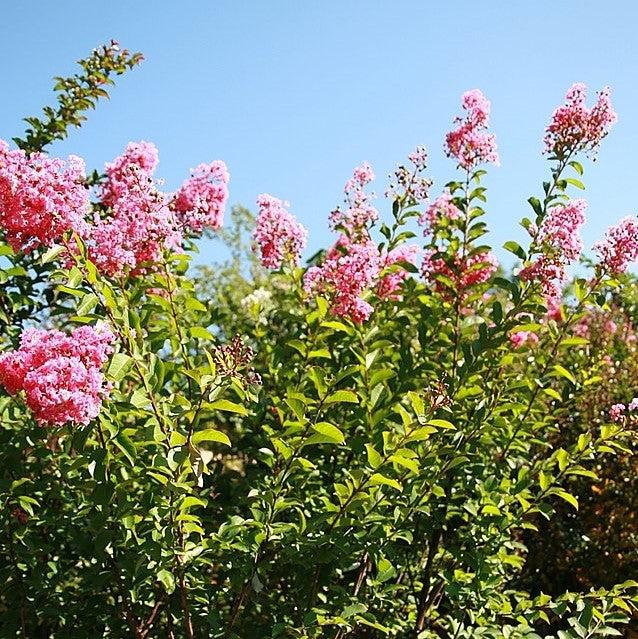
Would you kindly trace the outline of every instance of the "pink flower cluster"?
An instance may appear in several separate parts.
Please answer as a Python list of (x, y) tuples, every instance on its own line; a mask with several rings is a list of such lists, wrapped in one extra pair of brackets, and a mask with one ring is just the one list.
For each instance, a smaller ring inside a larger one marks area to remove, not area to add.
[(499, 164), (495, 136), (487, 132), (491, 106), (480, 90), (474, 89), (463, 94), (462, 101), (462, 106), (466, 113), (465, 118), (458, 117), (454, 120), (458, 127), (447, 134), (445, 139), (446, 155), (456, 159), (460, 167), (470, 171), (480, 164), (485, 163)]
[(257, 199), (259, 211), (253, 236), (263, 266), (270, 269), (280, 269), (285, 260), (297, 265), (302, 250), (305, 246), (307, 241), (307, 231), (286, 208), (289, 204), (267, 194), (262, 194)]
[(0, 227), (4, 230), (7, 240), (15, 251), (29, 252), (40, 246), (49, 247), (68, 230), (82, 231), (89, 203), (88, 190), (84, 185), (85, 177), (85, 167), (83, 161), (75, 156), (70, 156), (68, 162), (39, 153), (29, 155), (18, 149), (11, 150), (5, 142), (0, 139)]
[(448, 287), (438, 280), (436, 276), (443, 276), (452, 282), (456, 292), (463, 295), (473, 286), (487, 282), (498, 268), (498, 261), (495, 255), (489, 250), (476, 253), (464, 258), (458, 255), (451, 259), (450, 263), (433, 248), (425, 251), (421, 269), (423, 277), (434, 286), (436, 291), (447, 296), (450, 292)]
[(346, 235), (342, 235), (334, 246), (329, 250), (323, 263), (319, 266), (310, 267), (304, 277), (304, 288), (308, 294), (325, 294), (331, 301), (331, 310), (334, 315), (351, 318), (354, 323), (361, 323), (369, 318), (373, 310), (371, 304), (363, 299), (362, 295), (374, 286), (381, 271), (381, 263), (378, 249), (372, 241), (353, 242)]
[(222, 226), (225, 206), (229, 195), (228, 190), (229, 174), (225, 163), (221, 161), (216, 161), (209, 164), (201, 164), (193, 170), (190, 178), (185, 181), (175, 195), (171, 206), (175, 212), (179, 226), (184, 230), (200, 234), (206, 228), (217, 230)]
[(638, 408), (638, 398), (633, 398), (628, 407), (622, 403), (618, 403), (611, 406), (609, 410), (609, 414), (610, 420), (616, 423), (622, 422), (625, 416), (627, 411), (632, 412), (636, 411)]
[(580, 199), (572, 201), (565, 205), (559, 205), (552, 208), (544, 220), (540, 228), (536, 233), (535, 242), (541, 253), (535, 261), (521, 270), (520, 276), (523, 280), (540, 282), (542, 290), (546, 295), (554, 298), (559, 295), (558, 283), (564, 282), (566, 275), (566, 267), (571, 263), (579, 258), (583, 247), (579, 233), (580, 229), (585, 222), (585, 212), (587, 205), (585, 200)]
[(616, 225), (609, 228), (603, 240), (596, 243), (593, 248), (599, 255), (601, 266), (610, 273), (617, 274), (625, 272), (628, 265), (638, 259), (638, 219), (630, 216), (623, 219)]
[(105, 325), (95, 327), (85, 326), (74, 329), (69, 335), (57, 330), (26, 329), (22, 335), (19, 350), (0, 355), (0, 382), (11, 395), (23, 390), (27, 404), (36, 419), (40, 424), (61, 425), (68, 423), (87, 424), (98, 415), (104, 398), (108, 395), (110, 389), (101, 370), (112, 350), (113, 335)]
[(568, 91), (566, 95), (566, 102), (555, 110), (546, 131), (544, 139), (545, 152), (554, 154), (560, 157), (565, 157), (576, 152), (583, 151), (594, 152), (608, 132), (610, 128), (617, 120), (617, 115), (612, 108), (609, 88), (605, 87), (599, 92), (596, 104), (590, 109), (586, 108), (587, 86), (581, 83), (576, 83)]
[(137, 273), (142, 271), (145, 263), (158, 262), (165, 247), (178, 248), (181, 242), (181, 234), (175, 223), (174, 217), (167, 204), (166, 196), (155, 186), (153, 174), (158, 162), (158, 152), (153, 144), (145, 142), (129, 143), (123, 155), (106, 165), (106, 181), (101, 187), (99, 195), (102, 203), (110, 209), (109, 214), (103, 217), (96, 213), (83, 238), (87, 246), (90, 258), (100, 271), (111, 276), (119, 276), (127, 270)]
[(525, 346), (533, 346), (539, 342), (539, 338), (537, 334), (531, 331), (518, 331), (510, 335), (510, 341), (512, 345), (515, 349), (519, 349)]
[(409, 272), (399, 264), (404, 263), (416, 265), (420, 250), (419, 246), (412, 244), (402, 244), (381, 256), (381, 262), (382, 276), (377, 285), (376, 290), (376, 294), (380, 299), (397, 300), (400, 298), (400, 290), (403, 284), (409, 276)]
[(157, 148), (152, 144), (144, 141), (129, 143), (124, 153), (105, 167), (106, 179), (98, 193), (101, 205), (109, 210), (104, 214), (96, 213), (82, 235), (91, 259), (102, 273), (116, 277), (127, 271), (136, 274), (145, 271), (145, 265), (156, 263), (166, 249), (180, 250), (184, 235), (199, 234), (206, 228), (218, 229), (222, 224), (224, 207), (228, 198), (228, 171), (222, 161), (199, 165), (171, 198), (159, 189), (154, 178), (154, 173), (159, 161)]
[(446, 189), (443, 193), (434, 200), (418, 220), (419, 225), (423, 226), (425, 235), (432, 233), (438, 223), (442, 220), (456, 220), (461, 216), (461, 212), (454, 203), (452, 194)]
[(370, 165), (366, 162), (354, 170), (353, 177), (348, 180), (344, 188), (347, 207), (344, 211), (337, 207), (330, 215), (330, 224), (332, 229), (343, 232), (350, 237), (356, 240), (369, 237), (368, 227), (378, 219), (378, 211), (370, 204), (370, 197), (365, 191), (365, 187), (376, 178)]

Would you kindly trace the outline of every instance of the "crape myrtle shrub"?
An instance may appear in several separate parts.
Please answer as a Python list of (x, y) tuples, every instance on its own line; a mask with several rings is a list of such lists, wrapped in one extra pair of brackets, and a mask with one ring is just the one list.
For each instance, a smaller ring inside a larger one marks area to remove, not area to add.
[[(100, 173), (87, 176), (81, 159), (52, 159), (40, 150), (91, 104), (75, 100), (30, 122), (32, 132), (17, 147), (0, 144), (0, 224), (3, 234), (0, 450), (3, 584), (0, 588), (0, 634), (5, 637), (460, 637), (617, 636), (636, 609), (638, 584), (628, 581), (588, 592), (547, 594), (517, 586), (527, 553), (524, 541), (564, 503), (578, 509), (570, 478), (596, 479), (596, 468), (628, 453), (634, 442), (636, 404), (628, 384), (626, 406), (605, 405), (600, 416), (559, 444), (556, 437), (576, 399), (599, 381), (591, 363), (577, 355), (589, 341), (573, 331), (594, 308), (607, 313), (629, 262), (638, 257), (637, 219), (625, 218), (596, 245), (588, 277), (577, 279), (566, 304), (561, 301), (567, 266), (579, 259), (586, 202), (570, 196), (582, 187), (582, 156), (594, 153), (616, 119), (606, 88), (588, 108), (583, 85), (575, 85), (552, 117), (544, 138), (550, 176), (522, 222), (530, 237), (529, 247), (505, 244), (521, 260), (513, 279), (499, 278), (495, 256), (484, 242), (487, 193), (482, 181), (487, 166), (498, 163), (495, 137), (489, 130), (489, 103), (478, 90), (468, 91), (444, 145), (455, 177), (437, 193), (426, 175), (427, 153), (421, 146), (393, 174), (385, 199), (390, 214), (382, 216), (371, 194), (372, 167), (362, 164), (345, 186), (345, 203), (328, 216), (337, 241), (302, 268), (298, 261), (308, 237), (284, 200), (260, 194), (253, 240), (259, 287), (229, 296), (239, 308), (236, 321), (186, 273), (194, 237), (222, 228), (230, 175), (221, 161), (199, 165), (175, 193), (164, 192), (156, 179), (157, 149), (147, 142), (132, 143)], [(96, 89), (85, 77), (138, 59), (112, 45), (91, 55), (77, 79), (57, 82), (62, 97)]]

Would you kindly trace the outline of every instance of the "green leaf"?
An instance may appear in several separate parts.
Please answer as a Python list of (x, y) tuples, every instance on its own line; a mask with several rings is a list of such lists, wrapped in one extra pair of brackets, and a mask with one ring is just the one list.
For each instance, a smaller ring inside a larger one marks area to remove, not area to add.
[(122, 432), (121, 432), (112, 440), (117, 446), (124, 454), (133, 467), (137, 455), (135, 447), (133, 443), (129, 438), (129, 437)]
[(512, 253), (518, 257), (522, 260), (525, 260), (527, 256), (524, 250), (517, 242), (513, 241), (508, 241), (502, 246), (508, 251)]
[(368, 461), (371, 467), (376, 470), (382, 463), (382, 457), (371, 444), (368, 443), (365, 445), (367, 453)]
[(213, 410), (218, 410), (226, 412), (230, 412), (239, 414), (244, 415), (248, 415), (249, 411), (245, 407), (241, 405), (226, 399), (220, 399), (206, 405), (208, 409)]
[(192, 443), (196, 445), (202, 442), (215, 442), (230, 446), (231, 446), (231, 442), (227, 435), (221, 431), (214, 429), (208, 429), (201, 431), (194, 433), (191, 439)]
[(79, 316), (85, 315), (91, 312), (95, 307), (99, 301), (97, 296), (93, 293), (89, 293), (83, 297), (81, 301), (76, 310), (76, 314)]
[(554, 370), (558, 375), (563, 377), (570, 381), (574, 386), (577, 383), (575, 378), (571, 372), (559, 364), (554, 365)]
[(341, 403), (359, 403), (359, 399), (355, 392), (348, 390), (338, 390), (327, 397), (324, 403), (326, 404)]
[(192, 326), (189, 331), (192, 338), (200, 339), (205, 340), (214, 340), (212, 333), (205, 328), (200, 326)]
[(121, 381), (125, 376), (133, 364), (132, 358), (124, 353), (119, 352), (115, 354), (112, 358), (107, 371), (107, 376), (116, 381)]
[(560, 497), (575, 508), (578, 511), (579, 505), (577, 498), (564, 490), (558, 489), (553, 493)]
[(345, 437), (341, 430), (335, 426), (327, 422), (320, 422), (312, 426), (314, 431), (324, 436), (328, 440), (335, 443), (341, 444), (345, 441)]
[(394, 479), (385, 476), (379, 473), (375, 473), (370, 477), (369, 483), (373, 485), (386, 485), (391, 487), (395, 489), (400, 492), (402, 492), (402, 487), (400, 483)]
[(163, 585), (169, 595), (173, 593), (175, 589), (175, 580), (173, 574), (165, 569), (161, 569), (156, 574), (157, 578)]

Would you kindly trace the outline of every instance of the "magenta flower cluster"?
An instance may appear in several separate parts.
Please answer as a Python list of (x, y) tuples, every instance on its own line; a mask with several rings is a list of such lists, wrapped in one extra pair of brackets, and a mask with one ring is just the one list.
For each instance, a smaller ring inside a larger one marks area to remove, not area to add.
[(628, 265), (638, 259), (638, 221), (636, 217), (629, 216), (624, 218), (616, 225), (609, 228), (606, 233), (605, 237), (594, 245), (594, 249), (599, 256), (601, 265), (605, 270), (613, 274), (619, 274), (625, 272)]
[(229, 174), (225, 163), (221, 161), (216, 161), (209, 164), (201, 164), (193, 170), (190, 178), (185, 181), (175, 195), (172, 203), (172, 207), (176, 214), (179, 226), (183, 229), (188, 229), (195, 233), (200, 233), (207, 228), (217, 231), (223, 224), (225, 206), (229, 195), (228, 190)]
[(28, 155), (20, 149), (11, 150), (5, 142), (0, 139), (0, 223), (12, 248), (17, 251), (29, 252), (38, 247), (49, 247), (67, 231), (83, 229), (89, 203), (88, 189), (84, 186), (85, 168), (83, 161), (75, 156), (70, 156), (68, 162), (39, 153)]
[(370, 204), (371, 197), (365, 191), (365, 187), (376, 178), (369, 163), (364, 163), (360, 166), (355, 168), (353, 175), (347, 182), (344, 188), (346, 199), (346, 206), (344, 210), (337, 208), (330, 215), (330, 225), (333, 230), (342, 232), (354, 239), (368, 236), (368, 227), (378, 219), (378, 211)]
[(534, 242), (541, 254), (520, 272), (520, 276), (523, 280), (540, 282), (541, 290), (548, 296), (557, 297), (559, 289), (557, 285), (564, 282), (566, 278), (566, 267), (580, 257), (583, 246), (579, 232), (586, 220), (585, 213), (588, 203), (582, 199), (577, 199), (563, 205), (559, 205), (552, 208), (543, 221), (540, 229), (534, 231)]
[(485, 163), (499, 164), (495, 135), (488, 133), (491, 104), (479, 90), (475, 89), (462, 94), (462, 106), (466, 113), (465, 117), (458, 117), (454, 120), (458, 127), (447, 134), (445, 140), (446, 155), (457, 160), (459, 166), (466, 170), (471, 171), (479, 165)]
[(605, 87), (599, 92), (597, 101), (591, 109), (586, 108), (587, 87), (581, 83), (576, 83), (568, 90), (564, 104), (558, 107), (554, 112), (544, 138), (545, 152), (564, 158), (580, 151), (594, 152), (617, 119), (617, 115), (612, 107), (609, 88)]
[(253, 237), (260, 260), (264, 267), (275, 270), (280, 269), (285, 260), (294, 265), (298, 263), (301, 252), (307, 243), (307, 231), (287, 209), (288, 203), (267, 194), (262, 194), (256, 199), (259, 210)]
[(427, 235), (433, 232), (436, 226), (444, 220), (456, 220), (460, 218), (461, 212), (454, 203), (452, 194), (446, 189), (443, 193), (436, 198), (420, 216), (418, 220), (419, 224), (424, 227), (424, 234)]
[(461, 295), (466, 294), (471, 287), (488, 282), (498, 267), (498, 258), (489, 250), (479, 251), (468, 256), (456, 255), (447, 259), (435, 249), (428, 249), (424, 253), (421, 269), (422, 274), (425, 280), (432, 284), (437, 292), (441, 293), (445, 296), (449, 295), (449, 288), (438, 279), (440, 275), (448, 282), (452, 283), (456, 292)]
[(105, 180), (97, 190), (98, 201), (92, 216), (83, 160), (71, 155), (67, 163), (40, 153), (28, 155), (20, 150), (10, 150), (7, 144), (0, 140), (0, 224), (13, 248), (18, 251), (28, 252), (39, 246), (48, 247), (60, 240), (67, 231), (75, 231), (86, 244), (90, 258), (102, 273), (116, 277), (126, 272), (141, 273), (145, 264), (157, 262), (165, 249), (179, 250), (186, 235), (199, 235), (206, 228), (218, 229), (223, 221), (223, 212), (228, 196), (228, 172), (223, 162), (200, 165), (173, 196), (160, 191), (153, 176), (159, 160), (156, 146), (147, 142), (130, 142), (124, 153), (105, 167)]
[(68, 335), (58, 330), (41, 330), (30, 328), (22, 333), (19, 350), (0, 355), (0, 382), (11, 396), (24, 391), (25, 401), (39, 424), (60, 425), (68, 423), (87, 424), (98, 415), (104, 398), (108, 395), (110, 388), (101, 370), (112, 350), (113, 335), (104, 324), (96, 327), (84, 326), (75, 329)]
[(515, 349), (519, 349), (525, 346), (533, 346), (539, 342), (539, 338), (537, 334), (531, 331), (518, 331), (510, 334), (510, 342)]

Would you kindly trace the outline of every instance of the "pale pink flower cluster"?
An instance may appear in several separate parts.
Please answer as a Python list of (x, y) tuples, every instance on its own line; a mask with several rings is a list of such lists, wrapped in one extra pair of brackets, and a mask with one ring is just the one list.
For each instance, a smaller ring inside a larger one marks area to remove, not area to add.
[(390, 269), (390, 272), (383, 274), (376, 287), (376, 294), (381, 299), (396, 300), (400, 299), (400, 290), (403, 284), (409, 276), (409, 272), (399, 264), (404, 263), (416, 265), (420, 250), (419, 245), (409, 244), (402, 244), (381, 256), (381, 266), (383, 273)]
[(629, 216), (623, 219), (616, 225), (609, 228), (603, 240), (597, 242), (593, 247), (600, 259), (601, 266), (610, 273), (617, 274), (625, 272), (628, 265), (638, 259), (638, 221), (636, 217)]
[(394, 176), (390, 176), (393, 181), (389, 186), (385, 194), (386, 197), (391, 197), (396, 201), (401, 201), (405, 205), (413, 205), (427, 200), (432, 181), (421, 173), (427, 168), (428, 155), (425, 146), (417, 146), (413, 152), (408, 155), (408, 159), (412, 166), (408, 167), (400, 165), (395, 169)]
[(620, 423), (625, 419), (627, 412), (634, 413), (638, 408), (638, 398), (633, 398), (628, 407), (622, 403), (618, 403), (611, 406), (609, 410), (609, 414), (610, 420), (616, 423)]
[(288, 203), (267, 194), (262, 194), (257, 199), (259, 211), (253, 236), (261, 263), (264, 267), (275, 270), (280, 269), (285, 260), (295, 265), (298, 263), (300, 255), (307, 242), (307, 231), (287, 209)]
[(344, 211), (338, 208), (331, 213), (329, 218), (331, 228), (344, 233), (354, 239), (369, 237), (368, 227), (378, 219), (378, 212), (370, 202), (370, 197), (365, 191), (365, 187), (376, 178), (369, 163), (365, 162), (360, 166), (355, 168), (352, 177), (347, 182), (344, 188), (347, 207)]
[(70, 156), (68, 162), (39, 153), (28, 155), (21, 149), (10, 149), (6, 142), (0, 139), (0, 227), (4, 230), (7, 240), (15, 251), (29, 252), (40, 246), (49, 247), (68, 230), (82, 231), (89, 203), (88, 190), (84, 185), (85, 177), (85, 167), (83, 161), (75, 156)]
[(458, 127), (446, 135), (445, 144), (447, 155), (456, 159), (460, 167), (469, 171), (483, 163), (499, 164), (496, 142), (494, 135), (487, 132), (491, 106), (480, 90), (475, 89), (465, 93), (462, 98), (462, 106), (466, 113), (465, 118), (458, 117), (454, 120)]
[(581, 83), (575, 83), (566, 94), (566, 102), (555, 110), (546, 131), (544, 139), (545, 152), (555, 154), (561, 158), (580, 151), (594, 152), (604, 137), (608, 134), (610, 128), (617, 120), (617, 115), (612, 108), (609, 88), (605, 87), (599, 92), (596, 104), (590, 109), (586, 108), (587, 86)]
[(372, 241), (353, 242), (343, 234), (334, 246), (329, 250), (323, 263), (319, 266), (310, 267), (304, 277), (304, 287), (307, 293), (326, 295), (331, 301), (331, 309), (334, 316), (349, 317), (354, 323), (361, 323), (369, 318), (373, 310), (371, 304), (363, 299), (363, 294), (374, 286), (381, 271), (381, 262), (378, 249)]
[(207, 228), (218, 230), (223, 224), (224, 209), (229, 195), (228, 190), (229, 174), (225, 163), (221, 161), (216, 161), (209, 164), (201, 164), (193, 170), (190, 178), (185, 181), (174, 196), (171, 207), (175, 212), (178, 224), (185, 231), (200, 234)]
[(510, 341), (512, 345), (515, 349), (519, 349), (525, 346), (534, 346), (539, 342), (539, 338), (537, 334), (531, 331), (518, 331), (510, 334)]
[(438, 223), (442, 220), (456, 220), (461, 216), (461, 212), (454, 203), (452, 194), (446, 189), (443, 193), (436, 198), (421, 215), (418, 220), (419, 225), (423, 226), (425, 235), (432, 233)]
[(436, 291), (449, 296), (450, 289), (437, 280), (437, 276), (443, 276), (447, 279), (452, 281), (455, 291), (463, 296), (471, 287), (488, 282), (491, 277), (498, 267), (498, 261), (495, 255), (489, 250), (473, 254), (463, 259), (460, 255), (454, 256), (450, 265), (434, 248), (425, 251), (421, 269), (423, 277), (434, 286)]
[(104, 324), (96, 327), (84, 326), (75, 329), (69, 334), (54, 330), (27, 329), (23, 332), (19, 350), (0, 355), (0, 382), (11, 396), (23, 390), (26, 402), (39, 424), (60, 425), (68, 423), (87, 424), (98, 415), (104, 398), (108, 395), (110, 388), (101, 370), (112, 351), (113, 334)]
[(564, 282), (566, 278), (566, 267), (571, 263), (579, 258), (583, 247), (579, 233), (582, 226), (585, 222), (585, 212), (587, 205), (585, 200), (580, 199), (571, 201), (567, 204), (555, 206), (549, 211), (536, 235), (535, 242), (541, 253), (535, 261), (521, 270), (520, 276), (523, 280), (540, 282), (541, 288), (545, 295), (554, 298), (559, 296), (559, 289), (558, 284)]
[(111, 276), (119, 276), (127, 270), (137, 273), (143, 271), (145, 264), (158, 262), (165, 248), (179, 248), (182, 236), (167, 202), (165, 194), (158, 190), (152, 175), (158, 163), (158, 152), (153, 144), (145, 142), (134, 143), (130, 142), (123, 155), (106, 165), (106, 180), (99, 192), (101, 202), (110, 209), (108, 215), (102, 217), (97, 212), (83, 237), (87, 246), (90, 258), (96, 265), (98, 270)]

